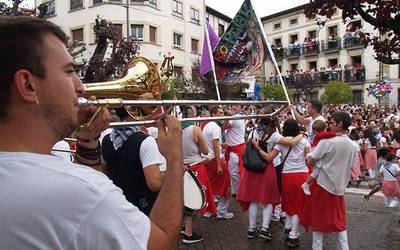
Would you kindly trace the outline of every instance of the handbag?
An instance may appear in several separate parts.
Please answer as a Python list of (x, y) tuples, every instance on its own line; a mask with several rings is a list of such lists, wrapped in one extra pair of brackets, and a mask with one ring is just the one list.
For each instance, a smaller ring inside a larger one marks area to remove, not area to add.
[[(266, 168), (267, 164), (266, 160), (262, 158), (255, 147), (252, 142), (253, 136), (254, 138), (255, 128), (252, 132), (252, 135), (250, 139), (247, 143), (245, 151), (242, 158), (243, 160), (243, 165), (247, 170), (255, 172), (264, 172)], [(260, 143), (261, 145), (263, 144), (271, 137), (272, 133), (265, 139), (266, 134), (265, 132), (263, 138)]]
[(280, 193), (282, 192), (282, 173), (284, 165), (285, 162), (288, 156), (292, 149), (292, 146), (291, 146), (288, 151), (283, 161), (278, 165), (275, 168), (277, 179), (278, 188)]

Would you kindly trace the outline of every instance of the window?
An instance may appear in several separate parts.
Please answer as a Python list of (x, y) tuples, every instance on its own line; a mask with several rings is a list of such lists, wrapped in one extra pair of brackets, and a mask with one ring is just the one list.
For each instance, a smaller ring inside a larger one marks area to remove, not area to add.
[(55, 1), (53, 0), (45, 3), (43, 4), (47, 5), (47, 11), (45, 15), (44, 14), (44, 18), (47, 18), (55, 16), (56, 12), (55, 14)]
[(311, 30), (313, 31), (308, 31), (308, 38), (313, 39), (317, 38), (316, 37), (316, 30)]
[(103, 3), (103, 0), (93, 0), (93, 5), (97, 5)]
[(277, 48), (277, 46), (281, 46), (282, 45), (281, 38), (276, 38), (278, 39), (274, 39), (274, 44)]
[(175, 33), (173, 35), (173, 44), (175, 47), (179, 47), (180, 48), (182, 44), (182, 35)]
[(192, 52), (197, 54), (198, 52), (198, 42), (200, 42), (196, 39), (193, 39), (192, 37), (191, 42), (191, 50)]
[(79, 9), (83, 8), (83, 0), (70, 0), (70, 10), (72, 10), (70, 11)]
[(131, 25), (131, 35), (133, 39), (143, 41), (144, 33), (144, 26), (142, 25)]
[(290, 38), (290, 43), (293, 44), (296, 42), (298, 42), (298, 36), (296, 33), (295, 35), (291, 35)]
[(83, 28), (78, 28), (80, 29), (71, 30), (72, 36), (72, 41), (77, 42), (83, 42), (84, 39), (83, 34)]
[(337, 37), (338, 33), (337, 34), (338, 29), (337, 26), (330, 26), (332, 27), (328, 27), (328, 36), (330, 36)]
[(156, 44), (157, 42), (157, 28), (152, 26), (150, 26), (149, 29), (150, 36), (149, 37), (149, 42), (152, 43)]
[(273, 27), (274, 27), (274, 30), (280, 29), (281, 27), (281, 23), (275, 23)]
[(109, 2), (113, 3), (117, 3), (121, 4), (122, 2), (122, 0), (109, 0)]
[(194, 67), (192, 68), (191, 77), (192, 81), (194, 81), (194, 82), (200, 79), (199, 69), (198, 67)]
[(291, 64), (290, 67), (291, 71), (295, 72), (293, 71), (297, 71), (298, 67), (298, 64), (297, 63), (295, 64)]
[(174, 66), (174, 75), (175, 77), (182, 76), (183, 74), (183, 67), (178, 66)]
[(314, 69), (315, 70), (317, 70), (317, 62), (316, 61), (312, 61), (310, 62), (309, 63), (309, 69), (310, 71)]
[(336, 68), (338, 63), (338, 59), (337, 58), (335, 59), (329, 59), (328, 61), (329, 67), (334, 68)]
[(222, 37), (225, 31), (225, 26), (222, 24), (218, 24), (218, 36), (221, 37)]
[(183, 14), (183, 7), (182, 2), (176, 1), (178, 0), (173, 0), (172, 3), (172, 9), (173, 13), (177, 14), (182, 16)]
[(191, 7), (190, 13), (191, 17), (191, 21), (196, 23), (199, 24), (200, 22), (199, 14), (199, 10), (192, 8)]
[(295, 19), (291, 19), (290, 21), (290, 25), (296, 25), (298, 21), (298, 20), (296, 17)]
[(156, 8), (157, 6), (157, 0), (150, 0), (148, 1), (148, 5), (149, 5)]

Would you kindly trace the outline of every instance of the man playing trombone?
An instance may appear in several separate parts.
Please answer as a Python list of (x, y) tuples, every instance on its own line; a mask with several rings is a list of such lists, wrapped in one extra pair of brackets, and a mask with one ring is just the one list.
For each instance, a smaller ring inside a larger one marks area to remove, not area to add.
[[(167, 159), (168, 167), (162, 187), (149, 218), (125, 199), (120, 190), (104, 174), (84, 166), (64, 161), (50, 153), (52, 146), (58, 141), (68, 136), (83, 122), (88, 121), (93, 114), (94, 107), (80, 109), (76, 98), (84, 94), (84, 87), (76, 75), (73, 62), (66, 49), (67, 37), (60, 28), (48, 21), (27, 17), (0, 17), (0, 50), (4, 52), (0, 59), (0, 132), (2, 136), (0, 143), (0, 211), (0, 244), (2, 249), (169, 249), (176, 247), (182, 215), (183, 200), (182, 196), (183, 178), (181, 134), (180, 123), (169, 115), (157, 121), (159, 146), (160, 151)], [(95, 167), (100, 163), (101, 148), (98, 139), (101, 132), (109, 125), (110, 115), (107, 109), (103, 108), (87, 129), (79, 129), (76, 134), (78, 138), (76, 160), (80, 163)]]

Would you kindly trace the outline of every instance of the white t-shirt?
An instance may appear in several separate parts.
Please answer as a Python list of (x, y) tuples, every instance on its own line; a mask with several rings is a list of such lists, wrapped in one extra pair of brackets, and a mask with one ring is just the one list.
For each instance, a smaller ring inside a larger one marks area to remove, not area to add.
[(105, 175), (88, 167), (64, 161), (57, 156), (20, 152), (0, 152), (0, 205), (0, 241), (1, 249), (64, 249), (68, 250), (77, 249), (147, 249), (150, 232), (150, 222), (148, 217), (126, 200), (121, 190), (114, 185)]
[(345, 190), (350, 179), (351, 169), (354, 164), (358, 151), (358, 146), (345, 135), (341, 136), (336, 136), (332, 138), (321, 140), (309, 155), (314, 159), (320, 161), (321, 167), (317, 181), (317, 183), (327, 191), (335, 195), (344, 195)]
[(221, 129), (215, 122), (211, 121), (206, 124), (203, 129), (203, 133), (205, 137), (205, 139), (209, 149), (209, 153), (208, 153), (207, 157), (211, 158), (215, 158), (214, 153), (212, 141), (217, 138), (220, 142), (221, 144)]
[(307, 132), (309, 136), (308, 138), (309, 142), (312, 142), (314, 135), (314, 133), (312, 129), (312, 124), (313, 126), (314, 121), (319, 120), (321, 120), (325, 122), (324, 116), (320, 115), (314, 119), (311, 117), (306, 118), (307, 122)]
[[(304, 138), (302, 138), (299, 143), (293, 146), (284, 164), (284, 167), (282, 173), (289, 173), (308, 172), (308, 168), (306, 164), (305, 157), (305, 149), (310, 147), (310, 143)], [(290, 147), (278, 144), (274, 148), (280, 152), (281, 152), (283, 159), (285, 158), (287, 154)]]
[(149, 136), (141, 143), (139, 154), (140, 158), (143, 168), (144, 168), (151, 165), (159, 165), (163, 164), (163, 158), (160, 152), (159, 151), (157, 143), (154, 138), (155, 137)]
[[(383, 179), (386, 181), (397, 181), (397, 179), (393, 177), (394, 176), (392, 174), (396, 175), (400, 172), (400, 166), (394, 163), (386, 163), (391, 165), (388, 166), (382, 165), (380, 168), (379, 172), (382, 173), (383, 173)], [(388, 170), (390, 171), (388, 171), (386, 168), (390, 169)], [(391, 174), (388, 172), (391, 171), (389, 172), (393, 173)]]
[[(225, 141), (228, 146), (234, 146), (239, 145), (245, 143), (245, 137), (244, 139), (245, 133), (245, 121), (243, 120), (231, 120), (230, 122), (229, 120), (230, 127), (226, 130)], [(237, 114), (233, 116), (239, 116), (241, 115)]]
[[(277, 132), (274, 132), (267, 141), (266, 144), (267, 142), (268, 153), (270, 153), (275, 145), (277, 145), (279, 141), (283, 136)], [(257, 130), (253, 130), (249, 135), (248, 140), (252, 139), (253, 138), (261, 139), (263, 137), (263, 133), (261, 130), (255, 133), (253, 132)], [(273, 165), (276, 166), (280, 164), (281, 162), (281, 158), (279, 153), (273, 160)]]

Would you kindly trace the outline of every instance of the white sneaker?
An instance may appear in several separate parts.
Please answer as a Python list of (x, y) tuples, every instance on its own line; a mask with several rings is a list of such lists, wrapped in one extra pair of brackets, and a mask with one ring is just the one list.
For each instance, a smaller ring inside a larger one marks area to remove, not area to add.
[(233, 218), (234, 217), (234, 213), (230, 213), (228, 212), (224, 214), (217, 214), (217, 219), (223, 219), (228, 220)]
[(302, 188), (304, 193), (307, 195), (311, 195), (311, 193), (310, 189), (309, 184), (305, 182), (305, 183), (302, 184)]
[(213, 215), (209, 212), (205, 212), (207, 213), (203, 214), (203, 217), (209, 218)]

